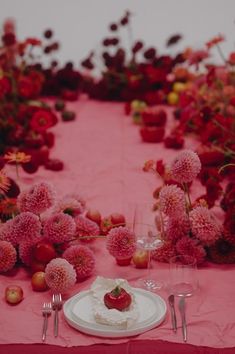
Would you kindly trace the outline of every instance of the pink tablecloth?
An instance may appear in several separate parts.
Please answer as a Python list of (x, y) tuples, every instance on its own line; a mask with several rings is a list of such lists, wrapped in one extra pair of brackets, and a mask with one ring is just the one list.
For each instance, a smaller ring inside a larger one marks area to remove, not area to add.
[[(106, 339), (85, 335), (72, 328), (65, 322), (62, 311), (60, 313), (60, 330), (58, 339), (53, 338), (53, 322), (50, 318), (48, 332), (47, 345), (40, 346), (42, 323), (41, 308), (42, 302), (49, 300), (51, 296), (50, 292), (42, 293), (32, 292), (29, 275), (22, 268), (10, 276), (0, 276), (0, 293), (3, 294), (6, 286), (13, 283), (21, 285), (24, 290), (25, 298), (19, 305), (12, 307), (6, 304), (2, 296), (0, 300), (1, 304), (0, 337), (0, 353), (15, 353), (23, 348), (22, 353), (33, 349), (35, 354), (41, 347), (45, 353), (51, 353), (53, 349), (58, 353), (63, 353), (63, 347), (79, 346), (81, 351), (88, 348), (91, 353), (98, 353), (100, 345), (115, 344), (117, 346), (102, 346), (102, 353), (117, 351), (139, 353), (143, 352), (143, 346), (148, 345), (148, 353), (212, 353), (222, 353), (222, 348), (234, 347), (231, 352), (235, 351), (235, 316), (234, 297), (235, 293), (234, 266), (209, 266), (199, 269), (199, 277), (200, 289), (197, 295), (187, 300), (188, 345), (182, 345), (182, 336), (180, 328), (177, 334), (172, 333), (169, 313), (161, 326), (131, 339)], [(177, 152), (172, 150), (165, 150), (162, 144), (142, 144), (137, 127), (133, 126), (130, 118), (124, 115), (122, 104), (103, 103), (91, 101), (81, 100), (71, 105), (77, 112), (77, 121), (70, 123), (61, 123), (54, 128), (57, 139), (52, 155), (62, 159), (65, 163), (65, 169), (58, 173), (53, 172), (42, 169), (34, 176), (27, 175), (22, 172), (21, 182), (22, 186), (46, 179), (52, 181), (60, 194), (75, 192), (83, 195), (90, 207), (99, 209), (105, 215), (115, 212), (123, 211), (128, 202), (150, 199), (154, 188), (159, 185), (159, 181), (153, 176), (143, 172), (142, 167), (145, 160), (164, 158), (165, 162), (170, 162)], [(134, 285), (137, 278), (142, 275), (145, 270), (136, 270), (134, 266), (124, 267), (116, 266), (114, 259), (107, 254), (104, 239), (92, 243), (96, 253), (96, 271), (93, 277), (82, 283), (77, 283), (71, 291), (66, 295), (65, 299), (88, 287), (97, 275), (108, 277), (125, 277)], [(155, 263), (154, 266), (157, 277), (167, 283), (168, 275), (168, 264)], [(197, 182), (194, 191), (195, 195), (204, 193)], [(165, 288), (158, 293), (167, 300), (167, 292)], [(188, 140), (186, 147), (195, 147), (196, 143)], [(213, 350), (205, 347), (218, 348)], [(168, 351), (171, 347), (175, 351)]]

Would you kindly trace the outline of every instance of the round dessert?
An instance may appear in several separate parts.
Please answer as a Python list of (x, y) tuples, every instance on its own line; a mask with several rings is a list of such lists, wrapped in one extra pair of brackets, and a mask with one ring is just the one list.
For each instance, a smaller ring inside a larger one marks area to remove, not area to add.
[(113, 290), (109, 292), (104, 295), (104, 302), (105, 306), (109, 309), (116, 309), (120, 311), (123, 311), (128, 309), (132, 301), (131, 295), (130, 294), (126, 292), (126, 290), (119, 286), (116, 286)]

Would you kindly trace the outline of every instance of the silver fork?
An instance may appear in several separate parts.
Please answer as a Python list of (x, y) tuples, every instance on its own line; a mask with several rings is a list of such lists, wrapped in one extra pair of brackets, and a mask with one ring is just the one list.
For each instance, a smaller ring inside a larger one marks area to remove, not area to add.
[(179, 308), (181, 316), (182, 322), (182, 330), (183, 338), (184, 342), (187, 342), (187, 327), (186, 323), (185, 308), (185, 299), (186, 298), (182, 297), (179, 302)]
[(51, 314), (52, 310), (52, 307), (50, 301), (49, 303), (43, 303), (42, 313), (44, 318), (43, 324), (42, 337), (42, 338), (43, 343), (46, 339), (46, 335), (48, 324), (48, 318)]
[(58, 320), (58, 311), (61, 310), (63, 302), (62, 303), (62, 298), (61, 294), (53, 294), (52, 299), (52, 307), (55, 312), (54, 321), (54, 336), (57, 337), (58, 335), (58, 325), (59, 327)]

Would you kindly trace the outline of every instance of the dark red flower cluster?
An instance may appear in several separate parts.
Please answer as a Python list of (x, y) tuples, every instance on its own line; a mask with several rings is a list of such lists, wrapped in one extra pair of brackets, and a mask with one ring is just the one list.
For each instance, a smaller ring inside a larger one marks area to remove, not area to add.
[[(130, 101), (134, 99), (140, 99), (149, 104), (155, 104), (165, 102), (167, 93), (171, 90), (171, 81), (168, 75), (176, 65), (184, 61), (184, 59), (181, 54), (174, 57), (166, 55), (159, 55), (155, 47), (146, 47), (140, 39), (132, 42), (128, 50), (122, 46), (120, 32), (125, 26), (129, 32), (131, 29), (131, 13), (127, 11), (121, 19), (109, 26), (112, 35), (103, 39), (102, 44), (103, 48), (102, 55), (103, 67), (101, 79), (97, 81), (89, 76), (87, 81), (85, 77), (85, 89), (91, 97), (103, 100), (124, 101)], [(86, 70), (91, 70), (95, 68), (94, 57), (94, 51), (80, 63)], [(181, 36), (177, 35), (168, 45), (172, 45), (180, 40)], [(113, 36), (114, 31), (116, 35)]]

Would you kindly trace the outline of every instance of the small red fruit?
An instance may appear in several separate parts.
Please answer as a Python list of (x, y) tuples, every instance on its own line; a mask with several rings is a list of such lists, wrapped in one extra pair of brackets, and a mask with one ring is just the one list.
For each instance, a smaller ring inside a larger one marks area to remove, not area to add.
[(56, 252), (54, 246), (50, 243), (46, 241), (39, 241), (35, 246), (33, 252), (33, 254), (36, 260), (43, 263), (47, 263), (56, 257)]
[(111, 224), (112, 222), (113, 226), (125, 226), (126, 222), (125, 218), (122, 214), (116, 213), (112, 213), (110, 216)]
[(103, 235), (107, 235), (110, 230), (111, 230), (113, 226), (111, 220), (111, 218), (110, 217), (106, 217), (102, 219), (101, 222), (100, 226), (101, 234)]
[(112, 291), (105, 294), (104, 297), (104, 303), (107, 308), (112, 309), (116, 309), (120, 311), (122, 311), (128, 309), (132, 301), (131, 295), (130, 294), (126, 292), (127, 291), (119, 286), (116, 286)]
[(135, 263), (136, 268), (147, 268), (148, 266), (148, 251), (142, 250), (136, 250), (132, 258), (134, 265)]
[(10, 304), (15, 305), (22, 301), (23, 297), (23, 291), (21, 287), (17, 285), (9, 285), (11, 286), (7, 286), (5, 290), (5, 298), (6, 302)]
[(100, 225), (102, 217), (101, 216), (100, 212), (97, 210), (95, 210), (89, 209), (86, 214), (86, 217), (91, 220), (95, 222), (98, 225)]
[(163, 139), (165, 132), (165, 128), (163, 127), (147, 126), (145, 126), (140, 129), (140, 134), (142, 138), (143, 141), (146, 142), (154, 143), (161, 142)]
[(31, 284), (34, 291), (44, 291), (48, 289), (47, 282), (46, 284), (45, 277), (45, 272), (41, 271), (34, 273), (31, 279)]
[(38, 260), (34, 259), (33, 259), (30, 265), (31, 273), (33, 274), (40, 271), (44, 271), (46, 267), (46, 263), (39, 262)]

